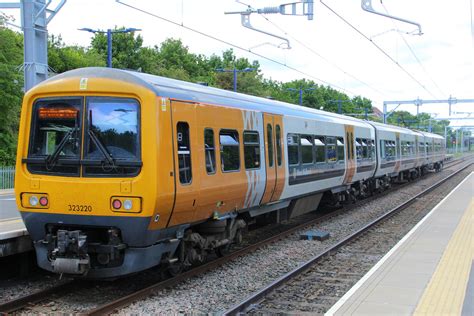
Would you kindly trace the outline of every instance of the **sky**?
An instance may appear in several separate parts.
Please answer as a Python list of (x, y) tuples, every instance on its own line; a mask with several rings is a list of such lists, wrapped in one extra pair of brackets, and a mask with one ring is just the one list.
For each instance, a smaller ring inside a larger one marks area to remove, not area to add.
[[(124, 26), (138, 28), (146, 46), (160, 45), (166, 38), (180, 39), (193, 53), (209, 55), (214, 54), (219, 55), (231, 46), (160, 19), (156, 15), (245, 49), (233, 49), (237, 56), (259, 61), (263, 73), (266, 78), (283, 81), (305, 78), (312, 80), (319, 84), (330, 85), (352, 97), (358, 95), (369, 98), (376, 107), (383, 109), (383, 101), (413, 100), (418, 98), (427, 100), (455, 98), (460, 99), (474, 99), (474, 32), (472, 0), (371, 0), (374, 10), (392, 15), (420, 24), (423, 35), (414, 35), (420, 30), (414, 25), (400, 22), (363, 11), (359, 0), (315, 0), (313, 21), (303, 16), (261, 15), (255, 13), (250, 15), (250, 22), (256, 28), (288, 39), (292, 49), (282, 49), (284, 40), (244, 28), (241, 24), (241, 14), (227, 15), (223, 12), (245, 11), (248, 5), (256, 9), (274, 6), (293, 1), (244, 0), (240, 2), (232, 0), (123, 0), (119, 3), (113, 0), (69, 0), (48, 25), (49, 34), (61, 35), (65, 43), (89, 46), (92, 34), (77, 30), (81, 28), (105, 29)], [(452, 125), (474, 125), (474, 103), (463, 104), (459, 103), (452, 106), (452, 112), (472, 112), (473, 120), (453, 121)], [(439, 117), (448, 117), (448, 106), (444, 104), (425, 104), (419, 108), (420, 112), (434, 113)], [(401, 106), (396, 109), (416, 113), (416, 107), (412, 105)], [(6, 13), (15, 15), (20, 20), (14, 10), (1, 10)], [(140, 12), (132, 7), (143, 10), (149, 13)], [(60, 1), (53, 0), (52, 7)], [(457, 114), (464, 117), (468, 114)]]

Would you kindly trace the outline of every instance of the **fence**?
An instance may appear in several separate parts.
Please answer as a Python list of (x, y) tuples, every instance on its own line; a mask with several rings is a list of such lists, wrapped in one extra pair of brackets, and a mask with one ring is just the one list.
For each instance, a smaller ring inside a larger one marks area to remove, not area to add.
[(15, 168), (13, 167), (0, 167), (0, 189), (12, 189), (14, 186), (14, 180)]

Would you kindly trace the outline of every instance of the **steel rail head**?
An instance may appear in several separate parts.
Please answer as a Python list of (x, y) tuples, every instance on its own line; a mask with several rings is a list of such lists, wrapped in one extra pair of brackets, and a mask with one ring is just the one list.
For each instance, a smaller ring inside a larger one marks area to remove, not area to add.
[(384, 220), (394, 215), (398, 212), (404, 209), (415, 201), (420, 197), (435, 189), (445, 182), (461, 172), (473, 164), (472, 161), (462, 168), (454, 172), (445, 178), (442, 179), (403, 203), (397, 206), (353, 233), (326, 250), (316, 255), (293, 270), (285, 274), (264, 288), (254, 293), (242, 301), (233, 306), (227, 310), (222, 312), (222, 315), (235, 315), (246, 311), (247, 308), (264, 298), (266, 294), (281, 286), (289, 280), (305, 271), (314, 264), (318, 260), (336, 250), (368, 230), (370, 228)]

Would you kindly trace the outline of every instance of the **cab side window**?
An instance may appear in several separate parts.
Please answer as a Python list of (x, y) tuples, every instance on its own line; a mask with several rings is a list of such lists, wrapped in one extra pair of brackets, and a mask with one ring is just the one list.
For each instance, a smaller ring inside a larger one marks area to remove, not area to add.
[(188, 123), (184, 122), (177, 122), (177, 147), (179, 170), (179, 178), (181, 184), (187, 184), (191, 183), (192, 179), (191, 157), (191, 153), (189, 131), (189, 127)]
[(206, 170), (208, 174), (214, 174), (216, 171), (215, 145), (214, 140), (214, 131), (208, 128), (204, 130), (204, 140), (205, 158)]

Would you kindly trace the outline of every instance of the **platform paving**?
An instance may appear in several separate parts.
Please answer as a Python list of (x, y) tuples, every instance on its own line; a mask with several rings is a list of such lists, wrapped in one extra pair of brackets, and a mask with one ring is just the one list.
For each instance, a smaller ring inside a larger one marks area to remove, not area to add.
[(464, 311), (473, 311), (474, 298), (467, 296), (473, 277), (474, 243), (474, 173), (471, 173), (418, 224), (350, 290), (325, 314), (328, 315), (464, 315)]

